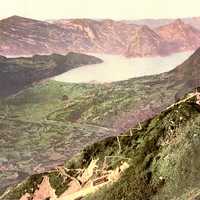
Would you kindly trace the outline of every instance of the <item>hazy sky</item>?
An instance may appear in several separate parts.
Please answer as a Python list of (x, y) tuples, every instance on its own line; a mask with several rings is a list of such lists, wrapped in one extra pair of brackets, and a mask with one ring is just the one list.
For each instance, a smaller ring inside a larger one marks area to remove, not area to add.
[(46, 19), (69, 18), (101, 18), (124, 19), (130, 19), (153, 18), (175, 18), (193, 16), (200, 16), (200, 0), (0, 0), (1, 4), (0, 9), (0, 18), (4, 18), (13, 15), (18, 15), (38, 19)]

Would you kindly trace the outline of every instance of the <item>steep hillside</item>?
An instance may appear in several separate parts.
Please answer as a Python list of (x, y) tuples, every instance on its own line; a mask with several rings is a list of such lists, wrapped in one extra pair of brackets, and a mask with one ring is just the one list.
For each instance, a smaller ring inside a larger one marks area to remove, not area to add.
[(169, 42), (174, 43), (174, 51), (183, 51), (196, 50), (200, 45), (200, 30), (199, 30), (195, 28), (190, 25), (184, 23), (182, 20), (178, 19), (173, 22), (173, 23), (159, 27), (156, 31), (160, 36), (160, 37)]
[(143, 57), (147, 56), (166, 55), (172, 53), (172, 50), (167, 42), (166, 42), (157, 34), (147, 26), (143, 26), (139, 28), (138, 28), (132, 36), (132, 41), (131, 39), (130, 44), (128, 47), (126, 54), (127, 57)]
[(182, 88), (177, 92), (176, 97), (177, 99), (184, 95), (186, 93), (190, 91), (191, 89), (196, 87), (200, 85), (200, 75), (199, 77), (200, 71), (200, 48), (191, 56), (182, 64), (178, 66), (173, 70), (167, 73), (170, 80), (176, 80), (176, 84), (178, 84), (182, 82), (183, 84)]
[(105, 84), (70, 84), (53, 81), (45, 81), (34, 85), (13, 96), (0, 101), (0, 131), (2, 144), (0, 148), (0, 159), (1, 168), (0, 181), (5, 184), (0, 186), (6, 187), (18, 182), (27, 176), (36, 172), (40, 173), (63, 161), (64, 156), (67, 160), (76, 152), (89, 143), (97, 141), (110, 135), (116, 135), (134, 126), (140, 121), (146, 120), (158, 114), (176, 100), (174, 99), (180, 99), (187, 92), (198, 86), (197, 81), (191, 82), (194, 78), (192, 71), (196, 74), (197, 80), (199, 80), (198, 72), (199, 68), (200, 49), (185, 62), (170, 72), (158, 75), (136, 78), (115, 83)]
[(157, 116), (131, 129), (117, 137), (111, 137), (87, 147), (79, 154), (64, 165), (45, 173), (31, 176), (23, 182), (10, 190), (0, 197), (4, 200), (21, 199), (26, 200), (31, 197), (35, 200), (39, 197), (44, 199), (65, 200), (69, 200), (82, 199), (86, 200), (93, 199), (101, 200), (123, 199), (127, 200), (162, 199), (196, 199), (199, 195), (200, 188), (199, 171), (200, 163), (198, 157), (200, 150), (199, 146), (200, 140), (199, 130), (200, 118), (200, 107), (196, 102), (196, 98), (195, 94), (190, 94), (186, 98), (178, 102), (162, 112)]
[(84, 19), (74, 19), (68, 20), (62, 19), (64, 20), (58, 20), (53, 23), (63, 28), (72, 28), (72, 29), (81, 31), (83, 35), (83, 37), (90, 38), (90, 39), (94, 44), (93, 49), (92, 47), (91, 51), (94, 52), (113, 54), (123, 54), (126, 48), (129, 43), (131, 34), (136, 31), (135, 30), (137, 26), (138, 25), (131, 24), (127, 24), (119, 21), (109, 20), (102, 20), (96, 21), (98, 20)]
[(83, 19), (61, 20), (56, 21), (52, 23), (25, 18), (17, 16), (14, 16), (1, 20), (0, 21), (0, 44), (0, 55), (7, 55), (11, 56), (16, 55), (20, 56), (21, 55), (47, 54), (54, 53), (66, 53), (70, 51), (83, 52), (109, 53), (114, 54), (122, 54), (125, 50), (128, 41), (129, 35), (134, 29), (137, 25), (128, 25), (123, 23), (117, 22), (111, 20), (97, 21), (89, 19)]
[[(180, 20), (176, 20), (175, 22), (159, 27), (154, 30), (137, 25), (132, 22), (122, 21), (116, 21), (108, 19), (104, 20), (82, 19), (67, 19), (57, 20), (50, 23), (16, 16), (13, 16), (0, 21), (0, 54), (6, 56), (13, 56), (15, 55), (20, 56), (24, 55), (45, 54), (57, 53), (62, 54), (68, 53), (70, 51), (85, 53), (100, 53), (139, 56), (144, 56), (148, 55), (152, 56), (165, 55), (176, 52), (192, 50), (196, 49), (200, 44), (200, 31), (192, 26), (184, 23)], [(133, 51), (136, 46), (136, 52)], [(127, 47), (129, 50), (127, 53)]]
[(24, 57), (18, 58), (12, 58), (0, 57), (0, 97), (9, 95), (17, 92), (29, 85), (40, 80), (54, 76), (67, 71), (73, 68), (81, 66), (81, 65), (94, 64), (103, 62), (102, 60), (92, 56), (88, 56), (83, 54), (69, 53), (65, 56), (54, 54), (48, 56), (36, 55), (32, 57), (22, 58)]
[(90, 49), (93, 45), (90, 39), (83, 37), (82, 31), (78, 30), (68, 27), (64, 29), (53, 24), (47, 23), (47, 22), (30, 19), (17, 16), (13, 16), (8, 18), (7, 18), (0, 21), (0, 36), (1, 34), (0, 41), (1, 45), (0, 46), (0, 54), (3, 55), (13, 56), (14, 55), (20, 56), (21, 55), (47, 54), (54, 53), (66, 53), (70, 51), (74, 51), (79, 52)]

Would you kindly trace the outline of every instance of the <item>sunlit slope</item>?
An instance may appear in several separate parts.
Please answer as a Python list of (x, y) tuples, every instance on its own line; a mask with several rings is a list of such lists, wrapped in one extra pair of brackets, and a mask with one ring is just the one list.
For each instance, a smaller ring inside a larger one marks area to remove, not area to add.
[[(199, 144), (200, 138), (199, 134), (200, 114), (200, 108), (196, 101), (196, 96), (192, 95), (169, 107), (155, 117), (146, 121), (131, 129), (117, 137), (110, 137), (87, 147), (71, 160), (66, 162), (65, 166), (61, 166), (56, 169), (43, 174), (39, 174), (32, 176), (16, 187), (12, 189), (6, 194), (1, 197), (4, 199), (18, 199), (25, 194), (34, 197), (43, 189), (43, 198), (47, 198), (46, 193), (51, 195), (47, 197), (54, 197), (53, 199), (60, 200), (81, 198), (85, 200), (95, 199), (100, 200), (117, 200), (123, 198), (127, 200), (162, 199), (178, 199), (182, 200), (197, 197), (199, 193), (200, 182), (199, 178), (199, 167), (200, 165), (198, 157), (200, 151)], [(72, 192), (72, 184), (79, 184), (80, 189), (76, 187)], [(42, 186), (46, 183), (46, 187)]]
[(35, 171), (40, 172), (59, 163), (68, 158), (81, 149), (87, 144), (124, 131), (143, 121), (152, 117), (159, 113), (176, 100), (198, 85), (199, 75), (200, 49), (186, 61), (171, 72), (153, 76), (148, 76), (115, 83), (99, 85), (97, 84), (70, 84), (53, 81), (45, 81), (26, 89), (14, 96), (1, 100), (0, 105), (0, 114), (1, 138), (3, 149), (0, 154), (2, 167), (1, 179), (5, 187), (22, 179)]

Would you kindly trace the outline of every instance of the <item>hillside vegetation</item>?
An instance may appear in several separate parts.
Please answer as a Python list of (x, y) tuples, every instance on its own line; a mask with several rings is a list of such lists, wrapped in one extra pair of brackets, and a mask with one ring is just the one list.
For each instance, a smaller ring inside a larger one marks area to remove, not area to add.
[(59, 54), (45, 55), (36, 55), (32, 57), (8, 58), (0, 56), (0, 97), (8, 96), (14, 94), (32, 84), (44, 79), (60, 74), (69, 70), (76, 67), (83, 66), (81, 65), (95, 64), (103, 62), (102, 60), (95, 57), (82, 54), (74, 53), (71, 52), (64, 56)]
[(199, 78), (200, 48), (187, 60), (181, 65), (169, 72), (157, 75), (131, 79), (129, 80), (107, 84), (71, 84), (52, 81), (43, 81), (28, 88), (15, 95), (0, 100), (0, 124), (1, 128), (0, 132), (1, 138), (0, 162), (1, 166), (0, 181), (3, 183), (0, 187), (1, 192), (7, 188), (7, 187), (19, 182), (30, 175), (36, 173), (41, 173), (72, 157), (76, 153), (82, 149), (87, 145), (107, 137), (121, 133), (138, 124), (158, 114), (176, 100), (180, 99), (186, 93), (191, 90), (199, 84)]
[[(73, 181), (72, 177), (77, 178), (82, 176), (75, 169), (86, 169), (90, 166), (92, 161), (96, 160), (96, 168), (91, 172), (99, 171), (99, 173), (93, 173), (86, 182), (102, 176), (102, 169), (107, 172), (114, 170), (122, 165), (122, 163), (127, 163), (127, 167), (115, 181), (108, 181), (108, 183), (99, 187), (96, 192), (82, 197), (82, 199), (112, 200), (113, 199), (117, 200), (122, 199), (126, 200), (163, 199), (195, 199), (199, 194), (199, 171), (200, 163), (198, 157), (200, 150), (199, 146), (200, 142), (199, 128), (200, 126), (200, 108), (196, 101), (196, 97), (192, 96), (179, 102), (165, 110), (155, 117), (144, 122), (117, 137), (110, 137), (87, 147), (75, 157), (66, 163), (63, 169), (65, 173), (61, 174), (59, 170), (52, 171), (42, 174), (34, 175), (27, 179), (23, 183), (12, 189), (2, 198), (7, 199), (18, 199), (25, 193), (33, 194), (42, 181), (44, 176), (49, 177), (51, 187), (55, 189), (56, 199), (66, 199), (62, 195), (70, 186), (71, 181)], [(109, 161), (105, 164), (105, 157), (110, 157)], [(87, 187), (86, 183), (80, 187)], [(70, 176), (66, 176), (69, 172)]]

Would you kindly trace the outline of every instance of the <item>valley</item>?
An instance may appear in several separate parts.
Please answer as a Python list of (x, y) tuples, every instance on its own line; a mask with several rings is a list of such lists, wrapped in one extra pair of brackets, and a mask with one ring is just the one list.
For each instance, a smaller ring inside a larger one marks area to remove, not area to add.
[(198, 157), (200, 152), (199, 141), (200, 110), (199, 106), (200, 76), (200, 18), (124, 20), (77, 18), (67, 18), (52, 20), (40, 20), (15, 15), (0, 20), (0, 194), (0, 200), (78, 200), (119, 200), (152, 200), (171, 199), (181, 200), (186, 199), (194, 200), (199, 197), (200, 189), (198, 177), (200, 164)]
[(185, 62), (169, 72), (156, 75), (134, 78), (124, 81), (104, 84), (70, 83), (66, 83), (49, 80), (36, 84), (24, 90), (17, 94), (1, 100), (0, 105), (0, 114), (1, 118), (0, 122), (1, 130), (0, 129), (2, 149), (0, 154), (1, 168), (1, 174), (0, 178), (3, 183), (1, 190), (9, 185), (16, 183), (33, 173), (40, 173), (52, 168), (70, 158), (79, 151), (89, 144), (103, 139), (109, 136), (118, 134), (138, 124), (138, 122), (151, 118), (167, 107), (177, 99), (193, 89), (198, 84), (195, 80), (195, 74), (198, 78), (199, 69), (196, 63), (200, 63), (200, 49), (188, 59)]

